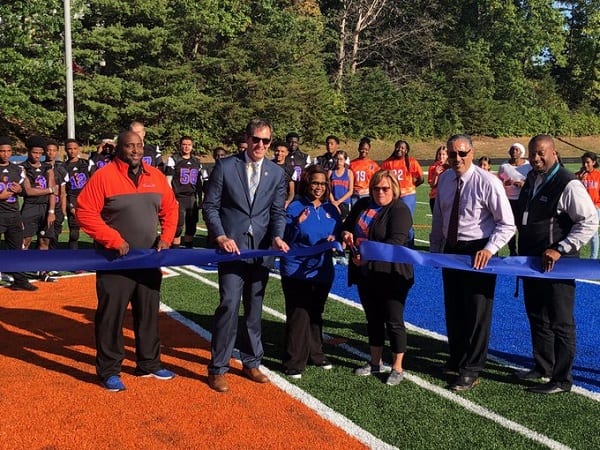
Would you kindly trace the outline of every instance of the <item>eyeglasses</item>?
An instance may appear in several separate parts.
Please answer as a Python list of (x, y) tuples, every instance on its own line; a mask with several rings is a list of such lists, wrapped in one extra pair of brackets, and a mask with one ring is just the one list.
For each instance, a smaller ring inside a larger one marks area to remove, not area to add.
[(466, 157), (471, 151), (471, 149), (467, 151), (457, 151), (459, 152), (453, 151), (448, 151), (448, 158), (452, 159), (456, 159), (458, 155), (459, 156), (462, 158)]
[(320, 186), (325, 187), (329, 183), (325, 182), (312, 181), (311, 180), (310, 185), (316, 187), (316, 186)]
[(262, 138), (255, 136), (251, 136), (251, 140), (253, 144), (260, 144), (258, 143), (262, 141), (263, 145), (267, 146), (268, 145), (271, 143), (271, 138)]
[(381, 192), (386, 193), (389, 191), (390, 191), (391, 187), (387, 186), (379, 187), (380, 186), (375, 186), (374, 188), (373, 186), (373, 191), (377, 192)]

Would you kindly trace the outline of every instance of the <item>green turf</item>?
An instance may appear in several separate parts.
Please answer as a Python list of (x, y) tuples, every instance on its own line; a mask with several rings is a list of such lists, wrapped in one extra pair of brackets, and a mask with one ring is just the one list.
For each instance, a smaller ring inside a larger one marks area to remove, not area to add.
[[(461, 406), (406, 380), (396, 387), (387, 387), (382, 377), (357, 377), (352, 374), (352, 369), (363, 362), (340, 347), (326, 344), (324, 349), (335, 366), (331, 372), (308, 366), (301, 380), (293, 382), (307, 392), (384, 441), (402, 448), (428, 449), (437, 447), (446, 448), (536, 448), (542, 445), (466, 410)], [(600, 423), (600, 409), (597, 402), (575, 394), (541, 397), (526, 392), (512, 377), (512, 371), (495, 363), (489, 363), (479, 387), (461, 396), (472, 402), (539, 433), (573, 448), (600, 448), (600, 437), (596, 432)], [(186, 276), (164, 279), (163, 301), (210, 331), (212, 316), (218, 300), (218, 290)], [(445, 344), (427, 336), (411, 333), (405, 364), (407, 372), (443, 389), (448, 381), (435, 366), (445, 360)], [(368, 352), (364, 314), (359, 310), (330, 299), (324, 315), (326, 333), (364, 352)], [(284, 331), (283, 321), (265, 312), (263, 318), (264, 364), (272, 370), (281, 371), (282, 340)], [(264, 306), (283, 313), (283, 299), (279, 280), (273, 277), (269, 283)], [(215, 274), (208, 274), (203, 277), (216, 281)]]

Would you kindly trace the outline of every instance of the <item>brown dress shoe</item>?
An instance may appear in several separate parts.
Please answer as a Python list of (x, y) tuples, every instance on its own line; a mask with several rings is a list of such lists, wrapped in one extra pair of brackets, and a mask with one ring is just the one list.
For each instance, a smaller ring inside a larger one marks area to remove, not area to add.
[(227, 382), (225, 378), (225, 374), (208, 374), (208, 384), (210, 388), (218, 392), (227, 392), (229, 389)]
[(242, 369), (242, 373), (251, 380), (257, 383), (268, 383), (269, 381), (268, 377), (264, 374), (261, 372), (259, 368), (249, 368), (245, 367)]

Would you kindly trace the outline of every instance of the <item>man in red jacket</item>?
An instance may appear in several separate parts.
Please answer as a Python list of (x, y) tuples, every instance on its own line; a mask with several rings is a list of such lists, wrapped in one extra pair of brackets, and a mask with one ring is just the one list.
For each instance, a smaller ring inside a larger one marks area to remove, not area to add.
[[(85, 186), (77, 198), (76, 217), (82, 229), (93, 238), (98, 247), (115, 251), (122, 257), (131, 249), (168, 249), (173, 240), (178, 219), (178, 204), (164, 175), (157, 169), (142, 162), (143, 152), (143, 141), (135, 132), (127, 131), (120, 135), (117, 142), (116, 158), (93, 176)], [(97, 284), (98, 307), (95, 315), (96, 359), (96, 371), (106, 389), (115, 392), (126, 389), (120, 378), (121, 365), (124, 357), (122, 324), (128, 303), (132, 302), (137, 363), (136, 375), (166, 380), (175, 377), (172, 372), (162, 367), (160, 359), (160, 342), (158, 330), (159, 294), (162, 277), (160, 268), (109, 271), (97, 271)], [(160, 223), (161, 234), (156, 233)]]

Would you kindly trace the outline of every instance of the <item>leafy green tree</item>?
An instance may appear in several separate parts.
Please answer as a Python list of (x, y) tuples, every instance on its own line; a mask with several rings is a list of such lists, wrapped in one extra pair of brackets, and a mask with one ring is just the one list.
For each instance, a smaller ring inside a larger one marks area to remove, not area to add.
[(591, 105), (597, 113), (600, 109), (600, 0), (573, 0), (560, 2), (564, 8), (568, 24), (568, 30), (567, 46), (565, 50), (565, 56), (568, 62), (565, 67), (557, 67), (557, 74), (565, 96), (571, 107), (576, 108), (584, 108)]
[(26, 1), (17, 0), (0, 4), (0, 65), (2, 72), (0, 79), (0, 133), (12, 134), (21, 139), (33, 134), (55, 135), (66, 119), (63, 110), (64, 88), (64, 62), (62, 50), (63, 13), (61, 0), (48, 0)]

